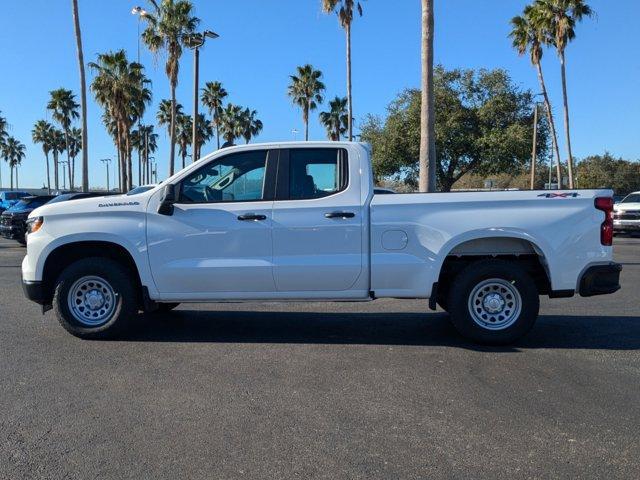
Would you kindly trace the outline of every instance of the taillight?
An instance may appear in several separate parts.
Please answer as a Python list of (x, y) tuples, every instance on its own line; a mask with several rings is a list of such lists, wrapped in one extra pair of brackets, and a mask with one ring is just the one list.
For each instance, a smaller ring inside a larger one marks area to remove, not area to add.
[(595, 200), (595, 208), (605, 213), (605, 219), (601, 226), (601, 244), (605, 246), (611, 246), (613, 242), (613, 210), (614, 202), (612, 197), (597, 197)]

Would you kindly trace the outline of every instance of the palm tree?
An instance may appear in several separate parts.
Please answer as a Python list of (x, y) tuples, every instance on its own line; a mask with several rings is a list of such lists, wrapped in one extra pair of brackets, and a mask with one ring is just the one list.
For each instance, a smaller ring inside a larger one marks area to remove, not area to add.
[(245, 143), (248, 144), (251, 139), (256, 136), (262, 131), (263, 127), (262, 121), (257, 118), (257, 111), (246, 108), (240, 115), (240, 120), (242, 132), (242, 136), (245, 140)]
[[(69, 141), (68, 152), (72, 162), (75, 162), (75, 159), (80, 152), (84, 150), (82, 142), (83, 135), (82, 134), (82, 129), (74, 127), (70, 130), (69, 135)], [(70, 183), (71, 185), (71, 178)]]
[(54, 187), (57, 192), (59, 189), (59, 155), (66, 150), (66, 143), (64, 134), (60, 129), (52, 128), (50, 135), (50, 140), (51, 150), (53, 158), (54, 170)]
[(419, 161), (419, 192), (436, 192), (436, 161), (435, 134), (435, 110), (434, 87), (434, 51), (433, 47), (434, 37), (434, 0), (422, 0), (421, 5), (421, 109), (420, 136)]
[[(161, 100), (156, 117), (159, 126), (164, 126), (167, 128), (167, 132), (171, 137), (172, 104), (170, 100), (163, 99), (165, 100)], [(176, 118), (183, 115), (183, 107), (180, 103), (176, 103), (175, 110)]]
[(348, 120), (347, 105), (348, 101), (346, 97), (339, 97), (337, 96), (329, 102), (329, 111), (321, 112), (319, 113), (320, 121), (327, 131), (328, 138), (333, 141), (339, 141), (343, 135), (348, 131)]
[(47, 105), (47, 109), (52, 111), (52, 118), (62, 127), (65, 138), (65, 147), (67, 155), (70, 184), (70, 189), (73, 190), (74, 186), (74, 181), (75, 165), (73, 164), (69, 155), (69, 132), (71, 127), (72, 121), (79, 118), (78, 107), (81, 106), (75, 102), (75, 95), (72, 91), (62, 88), (50, 92), (50, 99)]
[(536, 27), (544, 32), (546, 43), (553, 45), (556, 49), (560, 61), (564, 111), (564, 119), (566, 142), (568, 157), (568, 166), (569, 188), (574, 189), (573, 161), (571, 145), (568, 98), (566, 80), (566, 71), (565, 50), (569, 42), (576, 38), (575, 27), (583, 18), (593, 16), (593, 11), (585, 0), (537, 0), (532, 10), (532, 16)]
[(42, 149), (45, 156), (47, 181), (47, 188), (49, 195), (51, 192), (49, 158), (49, 154), (52, 149), (52, 131), (54, 128), (50, 123), (45, 120), (38, 120), (35, 124), (32, 130), (32, 139), (35, 144), (39, 143), (42, 145)]
[(145, 176), (144, 183), (151, 183), (151, 171), (149, 159), (150, 157), (149, 153), (154, 153), (157, 149), (157, 144), (158, 134), (154, 133), (154, 125), (142, 125), (141, 129), (144, 140), (144, 170)]
[(216, 130), (217, 149), (220, 149), (220, 117), (224, 98), (226, 98), (228, 94), (220, 82), (216, 81), (214, 82), (207, 82), (202, 90), (201, 100), (204, 106), (208, 108), (209, 112), (212, 117), (212, 123)]
[(242, 107), (230, 103), (221, 111), (220, 122), (220, 129), (225, 143), (222, 147), (230, 146), (236, 138), (240, 137), (243, 133), (242, 122), (241, 124)]
[(543, 54), (544, 32), (535, 27), (532, 17), (534, 7), (530, 5), (525, 8), (523, 16), (516, 16), (511, 21), (512, 29), (510, 36), (512, 40), (513, 46), (521, 56), (525, 54), (529, 51), (532, 64), (536, 67), (539, 82), (544, 101), (547, 118), (551, 131), (551, 135), (552, 145), (556, 161), (556, 166), (559, 188), (561, 188), (562, 177), (561, 173), (560, 156), (554, 119), (543, 73), (541, 61)]
[(166, 58), (165, 71), (170, 83), (171, 91), (171, 110), (170, 133), (171, 143), (169, 165), (169, 176), (174, 174), (176, 120), (177, 116), (176, 107), (176, 88), (178, 83), (179, 63), (185, 36), (193, 34), (200, 20), (193, 15), (193, 6), (190, 0), (148, 0), (153, 8), (153, 13), (147, 12), (143, 17), (147, 22), (147, 26), (142, 36), (144, 42), (152, 52), (157, 53), (162, 50), (166, 50)]
[(212, 123), (206, 118), (204, 114), (200, 113), (198, 115), (197, 129), (196, 136), (197, 142), (196, 146), (194, 150), (194, 155), (193, 159), (195, 161), (201, 158), (201, 150), (202, 146), (212, 138), (213, 134), (213, 130)]
[(182, 160), (182, 168), (184, 169), (186, 165), (186, 158), (188, 154), (188, 148), (191, 144), (192, 140), (192, 120), (191, 116), (182, 114), (176, 120), (176, 138), (179, 154)]
[(72, 0), (72, 7), (78, 59), (81, 89), (81, 114), (82, 122), (81, 137), (80, 141), (83, 146), (82, 151), (82, 192), (88, 192), (88, 156), (87, 119), (87, 110), (86, 87), (86, 83), (82, 41), (79, 17), (78, 4), (77, 0)]
[(8, 135), (7, 128), (8, 130), (8, 124), (6, 118), (1, 115), (2, 112), (0, 110), (0, 146), (3, 145)]
[(357, 11), (360, 16), (362, 16), (362, 7), (360, 2), (352, 0), (322, 0), (322, 7), (324, 11), (328, 13), (337, 10), (337, 14), (341, 25), (344, 29), (346, 33), (346, 51), (347, 85), (348, 117), (348, 140), (352, 142), (353, 134), (352, 130), (353, 124), (352, 101), (351, 70), (351, 26), (354, 15), (354, 11)]
[(97, 61), (89, 64), (97, 73), (91, 85), (91, 89), (97, 101), (105, 110), (107, 122), (114, 122), (116, 143), (119, 155), (120, 178), (121, 188), (128, 189), (132, 188), (131, 135), (131, 129), (144, 110), (145, 106), (151, 99), (151, 91), (145, 86), (150, 83), (144, 74), (144, 67), (140, 64), (128, 61), (123, 50), (98, 55)]
[(308, 141), (309, 133), (308, 124), (309, 116), (309, 112), (316, 109), (319, 103), (323, 102), (323, 96), (322, 94), (325, 89), (325, 85), (321, 82), (322, 72), (313, 68), (310, 64), (297, 67), (297, 75), (290, 75), (291, 82), (288, 88), (288, 94), (292, 99), (293, 103), (297, 104), (302, 110), (305, 127), (305, 140)]
[[(10, 180), (11, 190), (13, 190), (13, 172), (16, 167), (21, 164), (22, 161), (25, 157), (25, 145), (13, 137), (9, 136), (4, 142), (2, 148), (2, 155), (5, 161), (9, 164), (11, 175)], [(18, 182), (17, 171), (16, 173), (16, 187)]]

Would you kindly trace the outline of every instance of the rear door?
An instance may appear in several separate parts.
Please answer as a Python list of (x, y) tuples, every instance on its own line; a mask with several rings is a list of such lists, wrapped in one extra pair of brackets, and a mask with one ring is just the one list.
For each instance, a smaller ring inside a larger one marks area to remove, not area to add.
[(359, 280), (364, 269), (363, 264), (363, 210), (360, 197), (359, 169), (356, 160), (351, 161), (345, 148), (310, 147), (280, 150), (276, 196), (273, 206), (274, 277), (277, 290), (281, 292), (316, 292), (315, 296), (322, 296), (322, 292), (346, 292), (366, 289)]

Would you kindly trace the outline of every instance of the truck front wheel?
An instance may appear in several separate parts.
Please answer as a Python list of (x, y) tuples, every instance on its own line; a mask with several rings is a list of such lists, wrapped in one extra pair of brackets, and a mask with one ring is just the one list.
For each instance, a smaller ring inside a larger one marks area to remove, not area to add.
[(56, 283), (53, 304), (54, 313), (62, 326), (70, 333), (78, 337), (88, 339), (108, 338), (115, 336), (122, 331), (130, 319), (136, 315), (138, 307), (136, 289), (126, 268), (116, 261), (107, 258), (95, 257), (76, 261), (63, 270)]
[(528, 273), (519, 264), (501, 260), (494, 259), (475, 262), (469, 265), (455, 277), (449, 290), (448, 303), (451, 321), (461, 334), (474, 341), (486, 344), (505, 344), (510, 343), (524, 336), (533, 326), (537, 318), (539, 309), (539, 296), (535, 283)]

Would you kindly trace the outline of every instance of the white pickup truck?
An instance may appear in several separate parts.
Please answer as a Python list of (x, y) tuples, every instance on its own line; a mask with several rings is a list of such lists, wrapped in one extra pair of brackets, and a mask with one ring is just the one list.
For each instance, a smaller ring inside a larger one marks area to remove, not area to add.
[(531, 330), (539, 311), (539, 294), (554, 297), (606, 294), (618, 291), (621, 266), (612, 262), (612, 192), (599, 190), (561, 191), (527, 191), (375, 195), (368, 147), (364, 144), (341, 142), (308, 142), (252, 145), (221, 149), (184, 169), (151, 190), (140, 194), (85, 199), (43, 206), (29, 216), (27, 253), (22, 265), (23, 286), (27, 297), (43, 306), (43, 312), (52, 307), (63, 328), (81, 338), (98, 338), (118, 334), (140, 311), (170, 310), (182, 302), (259, 301), (362, 301), (385, 297), (429, 299), (429, 308), (436, 309), (436, 303), (449, 312), (452, 323), (465, 336), (483, 343), (509, 343)]

